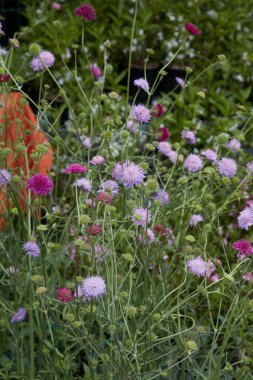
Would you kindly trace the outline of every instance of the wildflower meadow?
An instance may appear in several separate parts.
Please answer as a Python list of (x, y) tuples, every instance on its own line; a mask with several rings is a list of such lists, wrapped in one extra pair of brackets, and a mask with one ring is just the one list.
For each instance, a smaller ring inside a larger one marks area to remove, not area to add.
[[(95, 1), (83, 4), (77, 1), (25, 1), (27, 25), (6, 40), (7, 17), (0, 22), (0, 129), (1, 133), (0, 160), (0, 380), (120, 379), (217, 380), (253, 380), (252, 296), (253, 274), (253, 159), (251, 82), (252, 54), (248, 49), (247, 38), (252, 31), (242, 10), (248, 6), (244, 1), (233, 2), (241, 28), (232, 27), (233, 14), (224, 22), (226, 2), (181, 1), (171, 6), (164, 0)], [(224, 41), (231, 37), (229, 49)]]

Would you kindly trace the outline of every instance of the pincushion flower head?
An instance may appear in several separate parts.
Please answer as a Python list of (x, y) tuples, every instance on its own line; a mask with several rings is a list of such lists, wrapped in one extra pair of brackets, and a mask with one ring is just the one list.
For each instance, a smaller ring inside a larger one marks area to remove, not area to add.
[(4, 169), (0, 169), (0, 184), (3, 185), (7, 185), (11, 182), (12, 178), (12, 176), (10, 172), (8, 170)]
[(80, 138), (82, 143), (84, 147), (89, 148), (91, 148), (92, 147), (91, 140), (89, 137), (85, 136), (81, 136)]
[(18, 323), (23, 322), (27, 314), (27, 310), (23, 307), (24, 308), (19, 308), (17, 312), (13, 315), (10, 322), (13, 323)]
[(93, 75), (96, 79), (97, 80), (102, 76), (102, 72), (98, 65), (96, 64), (92, 64), (91, 67), (91, 71)]
[(68, 166), (68, 167), (64, 169), (64, 173), (69, 174), (85, 173), (89, 170), (87, 168), (82, 165), (78, 163), (74, 163), (69, 165)]
[(151, 220), (151, 216), (150, 211), (146, 208), (147, 209), (141, 208), (136, 208), (133, 213), (132, 217), (132, 221), (133, 221), (135, 226), (142, 226), (144, 229), (147, 225)]
[(194, 132), (193, 131), (189, 131), (183, 130), (181, 133), (181, 137), (189, 142), (190, 145), (192, 145), (196, 143), (196, 137)]
[(132, 110), (132, 116), (134, 120), (139, 122), (143, 124), (146, 124), (150, 122), (151, 118), (150, 110), (146, 107), (144, 105), (138, 104), (140, 105), (135, 105)]
[(160, 202), (162, 206), (163, 205), (167, 205), (168, 204), (170, 199), (169, 196), (169, 195), (165, 190), (159, 189), (156, 194), (155, 196), (155, 200)]
[(101, 226), (97, 224), (95, 224), (91, 225), (91, 226), (87, 228), (87, 232), (90, 234), (88, 235), (95, 236), (99, 235), (102, 231), (102, 230)]
[(247, 230), (253, 225), (253, 210), (249, 207), (247, 207), (241, 211), (237, 219), (239, 228)]
[(112, 203), (113, 199), (113, 195), (111, 193), (107, 192), (100, 192), (97, 197), (96, 199), (101, 202), (106, 203), (104, 204), (108, 204)]
[(88, 179), (84, 178), (79, 178), (81, 179), (77, 179), (74, 183), (74, 187), (75, 186), (86, 192), (91, 192), (92, 190), (92, 185), (90, 181)]
[(105, 159), (104, 157), (100, 156), (95, 156), (91, 159), (93, 160), (88, 161), (91, 163), (89, 164), (96, 165), (100, 165), (104, 163)]
[(214, 150), (210, 149), (206, 149), (208, 150), (202, 151), (201, 155), (205, 157), (207, 159), (213, 163), (217, 163), (217, 154)]
[(40, 255), (40, 251), (39, 247), (37, 243), (33, 241), (30, 241), (23, 244), (23, 249), (28, 256), (38, 257)]
[(163, 126), (162, 125), (159, 129), (159, 141), (162, 142), (166, 141), (171, 135), (170, 131), (168, 130), (169, 129)]
[(246, 164), (248, 165), (245, 167), (247, 167), (247, 171), (249, 175), (253, 175), (253, 161)]
[(155, 113), (155, 117), (159, 118), (163, 116), (165, 112), (165, 108), (161, 105), (163, 104), (157, 103), (154, 108), (155, 108), (156, 112)]
[(85, 3), (87, 4), (83, 4), (77, 7), (74, 12), (75, 15), (83, 18), (84, 20), (89, 21), (94, 21), (96, 18), (96, 13), (94, 7), (90, 4), (89, 4)]
[(57, 2), (53, 2), (52, 4), (52, 8), (56, 10), (60, 10), (61, 8), (61, 4)]
[(207, 263), (199, 256), (190, 260), (187, 260), (186, 264), (190, 272), (199, 277), (203, 277), (206, 275)]
[(42, 174), (35, 174), (28, 179), (27, 184), (27, 188), (33, 193), (37, 195), (48, 195), (52, 190), (54, 185), (52, 180), (49, 176)]
[(225, 177), (232, 178), (236, 175), (237, 171), (237, 164), (235, 161), (235, 160), (228, 158), (222, 158), (218, 163), (218, 169), (222, 177)]
[(102, 182), (99, 187), (98, 193), (105, 192), (105, 191), (111, 193), (113, 195), (118, 195), (119, 193), (119, 186), (117, 182), (112, 180), (108, 180), (103, 182)]
[(41, 51), (37, 56), (32, 59), (31, 64), (32, 69), (36, 72), (41, 71), (42, 71), (47, 68), (49, 68), (53, 66), (55, 61), (55, 58), (53, 53), (49, 51)]
[(74, 295), (78, 298), (82, 298), (83, 302), (89, 301), (100, 298), (104, 295), (106, 294), (106, 286), (105, 282), (103, 278), (99, 276), (93, 276), (86, 278), (82, 283), (82, 284), (77, 287), (77, 294)]
[(138, 165), (130, 161), (126, 161), (123, 165), (123, 169), (122, 174), (120, 179), (125, 187), (132, 188), (141, 184), (144, 180), (145, 176), (144, 174), (144, 170)]
[(148, 93), (149, 89), (149, 83), (143, 78), (138, 78), (140, 79), (135, 79), (134, 81), (134, 85), (143, 90), (147, 93)]
[(203, 166), (203, 162), (201, 158), (196, 154), (190, 154), (186, 159), (184, 165), (184, 167), (190, 172), (195, 173), (199, 171)]
[(241, 146), (241, 145), (240, 141), (236, 138), (233, 138), (228, 142), (227, 147), (228, 149), (234, 152), (238, 152), (240, 150)]
[(135, 121), (131, 120), (128, 120), (126, 126), (127, 129), (133, 134), (135, 134), (138, 130), (138, 125)]
[(247, 255), (251, 255), (253, 252), (253, 248), (251, 244), (246, 240), (245, 239), (241, 239), (232, 244), (232, 248), (236, 250), (238, 252), (238, 256), (239, 260), (243, 260)]
[(168, 157), (169, 156), (171, 151), (172, 151), (172, 148), (170, 143), (166, 141), (160, 141), (158, 144), (158, 151)]
[(71, 290), (68, 288), (58, 288), (57, 291), (57, 298), (60, 302), (64, 303), (68, 303), (72, 301), (73, 300), (73, 296)]
[(195, 35), (200, 35), (201, 33), (201, 32), (195, 24), (191, 23), (185, 23), (184, 26), (185, 30), (187, 30), (190, 34)]
[(201, 214), (193, 214), (190, 218), (189, 222), (189, 226), (192, 227), (196, 226), (198, 223), (203, 221), (203, 218)]

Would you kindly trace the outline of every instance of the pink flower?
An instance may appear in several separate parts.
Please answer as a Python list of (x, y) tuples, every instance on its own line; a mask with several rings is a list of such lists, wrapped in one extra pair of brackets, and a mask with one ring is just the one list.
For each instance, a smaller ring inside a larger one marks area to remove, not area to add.
[(248, 272), (243, 275), (243, 279), (247, 281), (252, 281), (253, 279), (253, 274), (249, 272)]
[(81, 5), (75, 9), (75, 15), (83, 18), (84, 20), (89, 21), (94, 21), (96, 18), (96, 13), (94, 7), (90, 4), (83, 4)]
[(155, 117), (157, 117), (158, 118), (163, 116), (165, 112), (165, 108), (161, 105), (163, 104), (157, 103), (159, 104), (156, 104), (154, 108), (156, 109)]
[(160, 127), (159, 132), (159, 141), (162, 142), (166, 141), (171, 135), (170, 131), (165, 127)]
[(89, 164), (96, 165), (100, 165), (104, 163), (105, 159), (104, 157), (100, 156), (94, 156), (92, 160), (88, 161), (91, 163)]
[(188, 23), (184, 24), (185, 31), (186, 30), (191, 34), (196, 35), (200, 35), (201, 33), (201, 32), (196, 25), (195, 25), (191, 23)]
[(57, 291), (57, 298), (60, 302), (64, 303), (68, 303), (72, 301), (73, 300), (73, 296), (71, 290), (67, 288), (58, 288)]
[(101, 226), (97, 224), (95, 224), (91, 225), (91, 226), (87, 228), (87, 232), (90, 234), (88, 235), (95, 236), (99, 235), (102, 231), (102, 230)]
[(149, 89), (149, 83), (143, 78), (138, 78), (140, 79), (135, 79), (134, 81), (134, 85), (143, 90), (147, 93), (148, 93)]
[(92, 147), (91, 140), (89, 137), (85, 136), (81, 136), (81, 141), (84, 147), (89, 148), (91, 148)]
[(133, 213), (132, 217), (132, 221), (133, 221), (135, 226), (142, 226), (144, 229), (147, 225), (151, 220), (151, 215), (149, 210), (148, 209), (140, 208), (136, 208)]
[(102, 72), (98, 65), (96, 64), (92, 64), (91, 67), (91, 71), (94, 76), (97, 80), (102, 76)]
[(82, 165), (78, 163), (75, 163), (68, 165), (68, 167), (64, 169), (64, 173), (69, 174), (81, 173), (85, 173), (89, 170), (87, 168)]
[(52, 4), (52, 8), (56, 10), (60, 10), (61, 8), (61, 4), (57, 2), (53, 2)]
[(194, 154), (190, 154), (186, 159), (184, 165), (185, 168), (190, 172), (195, 173), (199, 171), (203, 166), (203, 162), (201, 158), (198, 155)]
[(48, 176), (43, 174), (37, 174), (30, 177), (27, 182), (27, 188), (37, 195), (47, 195), (52, 191), (53, 187), (53, 183), (52, 179)]
[(111, 193), (107, 192), (100, 192), (97, 197), (96, 199), (101, 202), (104, 202), (105, 204), (109, 204), (111, 203), (113, 199), (113, 195)]
[(235, 249), (238, 253), (238, 255), (237, 255), (240, 261), (244, 259), (247, 255), (249, 255), (253, 253), (253, 248), (250, 243), (246, 240), (245, 239), (241, 239), (232, 244), (233, 249)]
[(228, 158), (222, 158), (218, 163), (218, 168), (221, 175), (221, 176), (231, 178), (235, 176), (237, 172), (237, 164), (235, 161), (235, 160)]

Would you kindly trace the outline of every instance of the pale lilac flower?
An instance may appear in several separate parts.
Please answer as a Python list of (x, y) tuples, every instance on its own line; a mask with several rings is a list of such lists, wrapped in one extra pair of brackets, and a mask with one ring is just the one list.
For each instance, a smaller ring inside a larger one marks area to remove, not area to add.
[(172, 163), (175, 164), (177, 160), (178, 156), (178, 153), (176, 151), (172, 150), (168, 153), (168, 156), (167, 156)]
[(91, 159), (93, 160), (88, 161), (91, 163), (89, 164), (96, 165), (100, 165), (104, 163), (105, 162), (105, 158), (101, 156), (95, 156)]
[(176, 81), (180, 87), (181, 85), (182, 89), (185, 85), (185, 82), (183, 78), (179, 77), (174, 78), (176, 79)]
[(135, 121), (131, 120), (130, 120), (126, 122), (128, 123), (127, 124), (126, 126), (129, 131), (134, 134), (138, 131), (138, 125)]
[(192, 145), (196, 143), (196, 137), (194, 132), (192, 131), (187, 131), (183, 130), (181, 133), (181, 137), (189, 142), (190, 145)]
[(89, 137), (85, 136), (81, 136), (81, 141), (84, 147), (88, 148), (88, 149), (92, 147), (91, 140)]
[(138, 104), (140, 105), (135, 105), (132, 110), (132, 115), (135, 121), (137, 121), (145, 124), (150, 122), (151, 118), (150, 110), (146, 107), (144, 105)]
[(106, 292), (106, 285), (104, 279), (99, 276), (93, 276), (86, 278), (82, 283), (82, 284), (77, 287), (77, 292), (75, 292), (75, 296), (76, 298), (80, 298), (81, 297), (84, 302), (86, 301), (90, 301), (93, 299), (101, 298)]
[(240, 150), (241, 146), (241, 144), (239, 140), (235, 138), (233, 138), (228, 142), (227, 147), (228, 149), (234, 152), (238, 152)]
[(12, 178), (12, 176), (10, 172), (8, 170), (4, 169), (0, 169), (0, 184), (3, 185), (7, 185), (11, 182)]
[(247, 281), (252, 281), (253, 279), (253, 274), (249, 272), (248, 272), (243, 275), (243, 279)]
[[(150, 229), (146, 229), (148, 230), (143, 230), (142, 234), (139, 234), (138, 236), (138, 240), (142, 242), (145, 245), (149, 243), (155, 242), (156, 238), (153, 231)], [(145, 234), (145, 236), (142, 235)]]
[(57, 2), (53, 2), (52, 4), (52, 8), (56, 10), (60, 10), (61, 8), (61, 4)]
[(149, 90), (149, 83), (143, 78), (138, 78), (140, 79), (135, 79), (134, 81), (134, 85), (138, 87), (139, 88), (143, 89), (147, 94)]
[(113, 195), (118, 195), (119, 193), (119, 186), (117, 182), (112, 180), (108, 180), (106, 181), (105, 181), (100, 184), (98, 193), (104, 192), (105, 191), (111, 193)]
[(23, 244), (23, 249), (27, 255), (35, 257), (38, 257), (40, 255), (40, 251), (39, 247), (36, 242), (30, 241)]
[(253, 175), (253, 161), (248, 163), (247, 164), (247, 170), (249, 175)]
[(10, 266), (10, 267), (6, 269), (6, 272), (9, 274), (13, 274), (13, 275), (18, 273), (19, 272), (18, 268), (16, 268), (12, 266)]
[(86, 192), (90, 192), (92, 191), (92, 187), (91, 182), (87, 179), (83, 177), (83, 178), (78, 179), (74, 182), (74, 186), (76, 186), (82, 190)]
[(206, 274), (207, 263), (199, 256), (195, 258), (187, 261), (187, 266), (190, 272), (199, 277), (204, 277)]
[(155, 200), (159, 201), (161, 204), (162, 205), (166, 205), (168, 204), (170, 199), (169, 194), (165, 191), (161, 189), (159, 189), (156, 194), (155, 196)]
[(52, 52), (48, 51), (43, 51), (39, 53), (38, 56), (34, 57), (31, 62), (31, 66), (32, 68), (35, 72), (39, 71), (43, 71), (45, 68), (49, 68), (53, 66), (55, 61), (55, 58)]
[(171, 144), (169, 142), (165, 141), (160, 141), (158, 144), (158, 151), (168, 157), (169, 155), (172, 150)]
[(218, 163), (218, 168), (221, 175), (222, 176), (226, 177), (231, 178), (235, 176), (237, 172), (237, 164), (235, 161), (235, 160), (228, 158), (222, 158)]
[(190, 172), (195, 173), (199, 171), (203, 166), (203, 162), (201, 158), (198, 155), (194, 154), (190, 154), (186, 159), (184, 165), (185, 168)]
[(102, 76), (102, 72), (98, 65), (96, 64), (92, 64), (91, 67), (91, 71), (94, 76), (97, 80)]
[(210, 149), (206, 149), (208, 150), (202, 151), (201, 155), (205, 157), (207, 159), (213, 163), (217, 163), (217, 154), (214, 150)]
[(148, 209), (140, 208), (136, 208), (133, 213), (132, 217), (132, 221), (133, 221), (135, 226), (142, 226), (144, 229), (147, 225), (151, 220), (151, 215), (149, 210)]
[(115, 180), (120, 181), (121, 181), (123, 173), (123, 164), (121, 162), (117, 162), (115, 166), (112, 171), (112, 176)]
[(0, 47), (0, 56), (6, 56), (8, 53), (7, 49), (2, 47)]
[(123, 165), (123, 169), (121, 179), (123, 185), (129, 188), (132, 188), (139, 185), (143, 182), (145, 178), (144, 171), (140, 166), (130, 161), (126, 161)]
[(16, 324), (14, 323), (18, 323), (23, 322), (27, 314), (27, 310), (23, 307), (24, 308), (19, 308), (17, 312), (13, 315), (10, 321), (10, 322)]
[(253, 225), (253, 211), (251, 208), (247, 207), (241, 211), (237, 219), (239, 228), (247, 230)]
[(193, 214), (190, 218), (189, 222), (189, 226), (192, 227), (196, 226), (198, 223), (203, 221), (203, 218), (201, 214)]

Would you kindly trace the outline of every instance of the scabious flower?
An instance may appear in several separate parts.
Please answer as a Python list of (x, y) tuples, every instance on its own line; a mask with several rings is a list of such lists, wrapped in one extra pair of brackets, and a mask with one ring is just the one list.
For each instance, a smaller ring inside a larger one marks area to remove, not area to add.
[(253, 211), (251, 208), (247, 207), (241, 211), (237, 219), (239, 228), (247, 230), (253, 225)]
[(234, 152), (238, 152), (240, 150), (241, 146), (241, 144), (239, 140), (235, 138), (233, 138), (228, 142), (227, 147), (228, 149)]
[(90, 4), (83, 4), (76, 8), (74, 12), (76, 16), (82, 17), (84, 20), (89, 21), (94, 21), (96, 18), (96, 13), (94, 7)]
[(23, 322), (27, 314), (27, 310), (23, 307), (24, 308), (19, 308), (17, 312), (13, 315), (10, 321), (10, 322), (16, 324), (14, 323), (18, 323)]
[(168, 204), (170, 199), (169, 196), (169, 195), (165, 190), (159, 189), (156, 194), (155, 196), (155, 200), (159, 201), (162, 205), (166, 205)]
[(3, 73), (1, 74), (0, 75), (0, 81), (1, 83), (5, 83), (9, 81), (11, 77), (9, 74)]
[(102, 72), (98, 65), (96, 64), (92, 64), (91, 67), (91, 71), (93, 75), (96, 79), (97, 80), (102, 76)]
[(117, 162), (112, 171), (112, 176), (115, 180), (120, 181), (121, 181), (123, 172), (123, 164), (121, 162)]
[(249, 255), (253, 253), (253, 248), (251, 244), (246, 240), (245, 239), (241, 239), (232, 244), (232, 248), (236, 250), (238, 253), (237, 257), (238, 257), (240, 261), (244, 259), (247, 255)]
[(178, 156), (178, 153), (176, 151), (172, 150), (168, 153), (168, 156), (167, 156), (172, 163), (175, 164), (177, 160)]
[(148, 230), (143, 230), (142, 234), (139, 234), (138, 236), (138, 240), (142, 242), (142, 243), (146, 245), (146, 244), (154, 242), (156, 239), (156, 238), (153, 231), (150, 229), (146, 229)]
[(138, 126), (135, 121), (131, 120), (128, 120), (126, 126), (127, 129), (133, 134), (135, 134), (138, 130)]
[(235, 161), (235, 160), (228, 158), (222, 158), (218, 163), (218, 168), (221, 175), (221, 176), (231, 178), (235, 176), (237, 172), (237, 164)]
[(186, 159), (184, 165), (185, 168), (190, 172), (195, 173), (202, 169), (203, 165), (203, 161), (202, 160), (198, 155), (194, 154), (190, 154)]
[(248, 272), (243, 275), (243, 279), (247, 281), (252, 281), (253, 279), (253, 274), (249, 272)]
[(132, 217), (132, 221), (133, 221), (135, 226), (139, 226), (139, 225), (145, 228), (147, 224), (151, 221), (151, 216), (150, 211), (146, 208), (147, 209), (141, 208), (136, 208), (133, 213)]
[(105, 159), (104, 157), (100, 156), (95, 156), (91, 159), (93, 160), (88, 161), (91, 163), (89, 164), (96, 165), (100, 165), (104, 163)]
[(61, 4), (57, 2), (53, 2), (52, 4), (52, 8), (56, 10), (60, 10), (61, 8)]
[(52, 179), (48, 176), (43, 174), (35, 174), (28, 179), (27, 184), (27, 188), (37, 195), (47, 195), (52, 191), (53, 187), (53, 183)]
[(189, 142), (190, 145), (192, 145), (196, 143), (196, 137), (194, 132), (192, 131), (187, 131), (183, 130), (181, 133), (181, 137)]
[(248, 163), (247, 164), (247, 170), (249, 175), (253, 175), (253, 161)]
[(206, 275), (207, 263), (199, 256), (195, 258), (190, 260), (187, 260), (187, 266), (190, 272), (199, 277), (203, 277)]
[(95, 224), (91, 225), (91, 226), (87, 228), (87, 233), (88, 231), (89, 235), (94, 236), (96, 236), (100, 234), (102, 230), (101, 226), (97, 224)]
[(40, 251), (39, 247), (36, 242), (30, 241), (23, 244), (23, 249), (27, 255), (35, 257), (38, 257), (40, 255)]
[(169, 132), (168, 128), (161, 126), (159, 129), (159, 141), (162, 142), (166, 141), (171, 135), (170, 130)]
[(4, 169), (0, 169), (0, 184), (2, 185), (6, 185), (10, 183), (12, 179), (12, 175), (11, 174), (8, 170)]
[(134, 81), (134, 85), (138, 87), (139, 88), (143, 89), (147, 94), (149, 90), (149, 83), (143, 78), (138, 78), (140, 79), (135, 79)]
[(41, 51), (37, 56), (32, 59), (31, 64), (32, 69), (36, 72), (39, 71), (43, 71), (45, 68), (49, 68), (53, 66), (55, 61), (55, 58), (53, 53), (49, 51)]
[(122, 174), (120, 179), (125, 187), (132, 188), (141, 184), (144, 180), (145, 176), (144, 174), (144, 170), (138, 165), (130, 161), (126, 161), (123, 165), (123, 169)]
[(144, 124), (149, 123), (149, 122), (151, 118), (150, 110), (143, 105), (139, 104), (140, 105), (135, 105), (132, 110), (132, 115), (135, 121), (137, 121)]
[(196, 35), (200, 35), (201, 33), (201, 32), (195, 24), (189, 23), (188, 23), (184, 24), (185, 31), (186, 30), (191, 34)]
[(68, 303), (72, 301), (73, 300), (73, 296), (71, 290), (68, 288), (58, 288), (57, 291), (57, 298), (60, 302), (64, 303)]
[(76, 186), (82, 190), (86, 192), (91, 192), (92, 190), (92, 185), (90, 181), (88, 179), (84, 178), (79, 178), (81, 179), (77, 179), (74, 183), (74, 186)]
[(69, 165), (68, 166), (68, 167), (64, 169), (64, 173), (68, 174), (85, 173), (89, 170), (88, 169), (82, 165), (78, 163), (74, 163)]
[(89, 301), (100, 298), (104, 295), (106, 294), (106, 285), (104, 279), (99, 276), (92, 276), (85, 279), (80, 286), (77, 287), (77, 294), (74, 295), (78, 298), (82, 298), (83, 302)]
[(174, 78), (176, 79), (176, 81), (180, 87), (181, 85), (182, 89), (185, 85), (185, 82), (183, 78), (179, 77)]
[(118, 195), (119, 193), (119, 186), (117, 182), (112, 180), (108, 180), (103, 182), (102, 182), (99, 187), (98, 193), (105, 192), (103, 191), (109, 192), (113, 195)]
[(105, 192), (100, 192), (97, 197), (96, 199), (101, 202), (104, 202), (106, 204), (110, 204), (113, 200), (113, 195), (111, 193)]
[(203, 218), (201, 214), (193, 214), (190, 218), (189, 222), (189, 226), (192, 227), (196, 226), (198, 223), (203, 221)]
[(157, 117), (158, 118), (163, 116), (165, 112), (165, 108), (161, 105), (163, 104), (157, 103), (154, 108), (156, 109), (155, 117)]
[(89, 148), (91, 148), (92, 147), (91, 140), (89, 137), (85, 136), (81, 136), (81, 141), (84, 147)]
[(168, 157), (169, 155), (172, 150), (171, 144), (169, 142), (165, 141), (160, 141), (158, 144), (158, 151)]
[(214, 150), (210, 149), (206, 149), (208, 150), (202, 151), (201, 155), (205, 157), (207, 159), (213, 163), (217, 163), (217, 154)]

